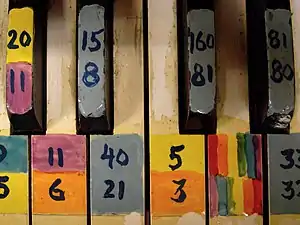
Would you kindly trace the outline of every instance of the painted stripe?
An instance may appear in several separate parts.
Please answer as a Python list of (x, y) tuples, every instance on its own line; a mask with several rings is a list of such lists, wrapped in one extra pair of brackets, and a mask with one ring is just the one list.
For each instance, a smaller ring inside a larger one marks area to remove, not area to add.
[(228, 205), (227, 200), (227, 182), (226, 178), (221, 176), (217, 176), (216, 179), (217, 186), (219, 199), (218, 200), (218, 211), (220, 216), (226, 216), (228, 215), (227, 206)]
[(253, 136), (248, 134), (245, 134), (245, 144), (246, 148), (245, 149), (247, 164), (247, 174), (249, 178), (251, 178), (255, 179), (256, 177), (255, 160), (255, 152), (252, 139)]
[(218, 137), (218, 163), (219, 175), (226, 176), (228, 175), (228, 139), (227, 135), (223, 134), (219, 134)]
[(210, 135), (208, 136), (209, 154), (208, 152), (209, 168), (209, 174), (213, 176), (217, 176), (218, 174), (218, 154), (217, 150), (218, 146), (218, 136), (216, 135)]
[(254, 145), (255, 157), (255, 161), (256, 175), (256, 179), (261, 180), (262, 178), (262, 149), (261, 136), (257, 135), (255, 135), (252, 137), (253, 147)]
[(243, 178), (240, 178), (238, 177), (234, 179), (233, 186), (233, 198), (235, 201), (235, 206), (232, 211), (233, 214), (238, 215), (243, 215), (244, 211), (244, 200), (243, 183)]
[(262, 191), (263, 193), (262, 186), (262, 181), (260, 180), (255, 179), (255, 180), (251, 181), (253, 182), (254, 194), (254, 213), (256, 213), (262, 215)]
[(216, 181), (216, 177), (214, 176), (209, 176), (210, 193), (210, 198), (209, 196), (210, 204), (210, 215), (213, 217), (218, 215), (218, 193)]
[(233, 187), (234, 179), (231, 177), (227, 177), (227, 203), (228, 201), (227, 207), (228, 215), (232, 215), (233, 214), (232, 212), (235, 206), (235, 203), (233, 197)]
[(254, 210), (254, 190), (253, 186), (252, 179), (244, 179), (243, 182), (244, 200), (244, 214), (245, 212), (248, 216), (249, 215), (253, 214)]
[(238, 177), (238, 158), (237, 143), (236, 138), (234, 135), (230, 135), (228, 138), (228, 176), (233, 177)]
[(246, 161), (245, 146), (245, 141), (244, 134), (240, 133), (238, 133), (236, 137), (237, 137), (238, 149), (238, 164), (239, 176), (242, 177), (246, 175), (247, 165)]

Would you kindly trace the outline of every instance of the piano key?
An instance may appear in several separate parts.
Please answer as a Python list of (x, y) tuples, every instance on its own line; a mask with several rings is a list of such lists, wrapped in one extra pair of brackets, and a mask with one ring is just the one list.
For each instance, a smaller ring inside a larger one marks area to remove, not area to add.
[(47, 29), (46, 25), (47, 17), (47, 3), (34, 0), (19, 1), (17, 0), (10, 0), (9, 5), (7, 43), (6, 72), (6, 99), (7, 109), (11, 125), (11, 133), (44, 133), (46, 128), (45, 125), (45, 112), (43, 105), (46, 96), (44, 84), (46, 73), (45, 67), (46, 57), (46, 33)]
[(290, 0), (278, 1), (268, 1), (264, 0), (259, 4), (254, 4), (250, 1), (247, 2), (248, 22), (248, 55), (250, 91), (251, 105), (250, 110), (252, 122), (251, 127), (252, 132), (284, 133), (288, 133), (290, 128), (290, 123), (293, 116), (295, 105), (295, 80), (293, 44), (291, 17), (290, 4)]
[(28, 179), (29, 181), (28, 172), (28, 148), (27, 137), (23, 136), (0, 136), (0, 202), (1, 200), (0, 209), (0, 219), (2, 223), (6, 224), (25, 225), (29, 224), (29, 200)]
[[(208, 170), (210, 185), (209, 199), (210, 209), (210, 224), (228, 224), (224, 221), (235, 221), (235, 223), (249, 221), (249, 224), (262, 224), (263, 194), (262, 189), (263, 185), (262, 176), (262, 143), (260, 135), (246, 134), (241, 133), (234, 135), (220, 134), (208, 136)], [(227, 219), (221, 218), (226, 217)]]
[(269, 171), (269, 194), (270, 216), (270, 225), (276, 224), (280, 225), (288, 223), (291, 224), (300, 219), (300, 206), (298, 190), (297, 188), (299, 181), (298, 175), (300, 166), (299, 157), (300, 150), (298, 148), (300, 143), (299, 140), (299, 133), (294, 133), (289, 135), (271, 134), (268, 135), (268, 143)]
[(149, 63), (150, 67), (149, 76), (149, 86), (150, 142), (150, 163), (151, 185), (149, 190), (151, 202), (151, 224), (156, 225), (197, 224), (205, 224), (205, 169), (204, 146), (204, 135), (180, 135), (179, 130), (177, 92), (178, 88), (177, 63), (177, 54), (176, 47), (177, 43), (176, 18), (176, 12), (173, 8), (176, 4), (176, 0), (168, 1), (163, 1), (159, 4), (155, 1), (148, 1), (148, 16), (149, 29), (148, 33), (149, 41)]
[(80, 133), (102, 133), (111, 134), (113, 130), (113, 55), (113, 1), (99, 0), (92, 0), (88, 1), (78, 0), (77, 5), (79, 10), (77, 22), (77, 33), (78, 37), (77, 50), (77, 91), (78, 95), (77, 130)]
[(34, 225), (44, 224), (45, 219), (53, 222), (59, 219), (59, 224), (70, 224), (74, 223), (82, 225), (86, 224), (87, 218), (86, 175), (86, 138), (83, 136), (69, 135), (53, 135), (32, 136), (31, 146), (32, 164), (32, 211), (32, 221)]
[[(136, 160), (143, 158), (144, 148), (140, 146), (144, 144), (144, 112), (143, 65), (142, 40), (143, 36), (142, 29), (142, 5), (140, 0), (125, 0), (121, 1), (115, 1), (114, 6), (114, 34), (114, 117), (115, 125), (114, 130), (114, 134), (105, 136), (101, 135), (95, 135), (91, 136), (90, 156), (94, 160), (90, 162), (91, 170), (89, 176), (93, 179), (91, 185), (93, 185), (93, 181), (100, 182), (108, 176), (112, 176), (112, 178), (118, 178), (116, 172), (108, 168), (108, 160), (98, 161), (93, 155), (104, 150), (101, 144), (103, 140), (107, 140), (115, 146), (118, 140), (122, 140), (122, 150), (128, 154), (130, 163), (126, 166), (120, 167), (116, 160), (119, 149), (116, 145), (114, 149), (115, 159), (113, 162), (113, 169), (121, 172), (127, 175), (131, 169), (136, 168), (135, 172), (139, 174), (135, 179), (133, 183), (129, 184), (124, 176), (125, 192), (122, 200), (118, 200), (118, 191), (119, 183), (122, 190), (122, 183), (115, 182), (115, 188), (111, 193), (117, 197), (116, 199), (102, 199), (103, 201), (112, 203), (106, 205), (100, 204), (93, 205), (93, 197), (91, 197), (91, 206), (96, 212), (91, 211), (91, 224), (136, 225), (144, 224), (145, 211), (140, 209), (141, 203), (144, 209), (146, 196), (140, 202), (140, 193), (134, 193), (137, 198), (135, 210), (128, 204), (124, 206), (127, 201), (128, 195), (134, 191), (133, 186), (144, 191), (144, 186), (141, 186), (140, 179), (140, 166), (145, 167), (143, 160), (139, 162)], [(95, 173), (94, 167), (103, 166), (106, 161), (103, 173)], [(105, 193), (108, 187), (104, 182), (102, 193), (96, 195), (100, 199)], [(113, 211), (111, 209), (113, 202), (116, 206)], [(147, 182), (142, 174), (142, 182)], [(139, 152), (134, 156), (133, 152)], [(105, 210), (108, 214), (102, 214)], [(129, 150), (127, 145), (131, 146)], [(125, 210), (125, 213), (119, 213)], [(91, 194), (94, 193), (92, 188)], [(124, 7), (130, 5), (132, 7)]]
[(217, 107), (217, 133), (230, 134), (235, 134), (239, 132), (249, 132), (250, 126), (249, 127), (248, 82), (246, 44), (246, 14), (245, 1), (231, 1), (222, 0), (218, 1), (215, 1), (215, 29), (216, 35), (215, 39), (216, 43), (216, 73), (217, 97), (216, 101)]
[(51, 1), (52, 5), (48, 12), (47, 52), (47, 134), (76, 134), (76, 52), (75, 48), (76, 44), (76, 0), (71, 1)]
[(152, 224), (159, 224), (167, 217), (171, 217), (168, 224), (176, 224), (181, 222), (179, 221), (188, 221), (194, 217), (196, 221), (200, 220), (204, 222), (205, 204), (205, 167), (204, 169), (205, 160), (204, 153), (205, 145), (204, 141), (205, 139), (203, 135), (180, 135), (176, 134), (154, 135), (152, 133), (151, 138), (150, 150), (151, 172), (151, 202)]
[[(216, 53), (215, 48), (214, 1), (208, 1), (197, 2), (191, 1), (179, 1), (177, 6), (179, 9), (177, 12), (178, 18), (178, 65), (179, 83), (182, 84), (179, 89), (179, 107), (180, 133), (189, 133), (193, 132), (200, 133), (216, 133), (216, 109), (215, 105), (216, 91), (216, 76), (215, 57)], [(186, 58), (185, 61), (181, 59)]]
[[(108, 136), (96, 135), (91, 136), (90, 147), (90, 204), (92, 219), (91, 218), (92, 224), (99, 224), (102, 219), (101, 216), (108, 216), (115, 215), (113, 217), (125, 215), (125, 221), (134, 215), (144, 215), (143, 178), (143, 157), (144, 151), (142, 138), (136, 134), (122, 134), (120, 135), (112, 135)], [(137, 218), (141, 221), (141, 216)]]
[[(0, 135), (7, 136), (10, 134), (10, 122), (8, 116), (8, 114), (6, 108), (6, 98), (4, 94), (0, 94)], [(0, 35), (1, 37), (5, 37), (7, 35), (8, 17), (8, 0), (4, 1), (0, 1), (0, 17), (2, 22), (0, 24)], [(6, 91), (6, 73), (0, 73), (0, 93), (5, 93)], [(6, 68), (6, 55), (0, 55), (0, 70), (5, 72)], [(7, 48), (7, 42), (6, 38), (1, 38), (0, 39), (0, 52), (6, 52)]]

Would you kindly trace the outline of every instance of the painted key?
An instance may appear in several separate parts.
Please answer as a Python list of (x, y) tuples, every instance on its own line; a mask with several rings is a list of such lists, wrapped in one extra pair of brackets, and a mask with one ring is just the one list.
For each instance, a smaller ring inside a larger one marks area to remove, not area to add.
[(45, 133), (45, 111), (43, 106), (46, 101), (46, 92), (43, 86), (46, 75), (46, 54), (47, 18), (47, 2), (43, 2), (36, 0), (29, 0), (23, 1), (9, 0), (9, 20), (7, 36), (6, 80), (6, 103), (11, 125), (11, 133)]
[(249, 93), (251, 129), (253, 133), (259, 133), (263, 132), (274, 133), (288, 133), (295, 106), (295, 78), (294, 63), (293, 40), (290, 5), (290, 0), (281, 0), (271, 1), (263, 0), (260, 5), (253, 1), (247, 1), (248, 41), (248, 62), (250, 92)]
[[(215, 38), (214, 5), (213, 1), (187, 1), (187, 3), (179, 3), (178, 6), (186, 4), (188, 5), (181, 8), (187, 7), (187, 14), (178, 11), (179, 18), (183, 17), (182, 21), (179, 22), (178, 35), (178, 58), (179, 68), (178, 66), (179, 80), (180, 84), (185, 83), (184, 88), (179, 88), (180, 98), (180, 132), (215, 133), (216, 127), (216, 119), (215, 100), (216, 90), (215, 47)], [(183, 36), (184, 30), (183, 25), (185, 20), (187, 21), (187, 38)], [(184, 61), (185, 58), (189, 60)], [(188, 61), (187, 65), (184, 64)]]
[[(118, 217), (123, 217), (124, 223), (125, 225), (125, 221), (131, 221), (142, 220), (142, 215), (144, 215), (143, 179), (143, 150), (144, 152), (142, 139), (139, 135), (133, 134), (123, 134), (125, 135), (102, 136), (91, 136), (90, 148), (90, 180), (91, 200), (90, 198), (91, 206), (92, 224), (107, 223), (114, 223)], [(133, 217), (137, 219), (135, 220), (129, 219)]]
[(57, 217), (54, 215), (60, 215), (61, 224), (65, 224), (69, 222), (86, 225), (86, 206), (87, 202), (86, 193), (86, 140), (84, 136), (68, 135), (47, 135), (45, 136), (33, 136), (31, 145), (32, 165), (32, 202), (33, 224), (38, 225), (43, 224), (43, 220), (55, 221)]
[(300, 220), (300, 196), (299, 187), (300, 181), (299, 177), (300, 165), (300, 135), (298, 132), (297, 134), (283, 135), (276, 134), (268, 135), (268, 145), (269, 167), (269, 195), (270, 217), (270, 224), (282, 225), (287, 224), (291, 224)]
[(27, 137), (23, 136), (0, 136), (0, 218), (1, 222), (5, 224), (24, 225), (29, 225), (29, 209), (28, 204), (29, 200), (28, 179), (28, 150)]
[(79, 11), (77, 23), (78, 35), (77, 52), (78, 56), (77, 61), (77, 78), (78, 106), (78, 114), (77, 129), (79, 133), (112, 133), (113, 108), (111, 108), (113, 103), (113, 94), (112, 90), (113, 80), (113, 60), (112, 62), (113, 30), (112, 1), (107, 1), (99, 0), (89, 1), (77, 0)]
[(225, 224), (231, 223), (225, 221), (236, 221), (235, 224), (243, 224), (245, 223), (253, 225), (262, 224), (263, 204), (262, 157), (262, 144), (260, 135), (244, 134), (240, 133), (236, 135), (231, 135), (221, 134), (208, 136), (208, 148), (209, 188), (210, 224)]
[(205, 161), (204, 136), (196, 135), (173, 135), (152, 135), (151, 138), (150, 152), (151, 172), (151, 202), (152, 224), (159, 224), (158, 219), (167, 217), (170, 218), (169, 223), (160, 223), (163, 224), (168, 224), (172, 225), (179, 224), (181, 220), (187, 223), (187, 221), (201, 221), (205, 224), (204, 218), (205, 206)]

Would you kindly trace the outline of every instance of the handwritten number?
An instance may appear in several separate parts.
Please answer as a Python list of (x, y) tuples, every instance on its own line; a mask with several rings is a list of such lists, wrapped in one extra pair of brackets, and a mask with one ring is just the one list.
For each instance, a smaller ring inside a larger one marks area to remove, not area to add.
[[(205, 85), (206, 83), (205, 78), (203, 74), (204, 70), (203, 66), (197, 63), (195, 63), (194, 68), (194, 72), (191, 78), (191, 82), (194, 86), (199, 87), (201, 87)], [(208, 79), (209, 82), (211, 83), (213, 80), (213, 69), (211, 65), (207, 65)]]
[[(53, 200), (58, 201), (64, 201), (65, 199), (65, 192), (60, 189), (57, 188), (58, 185), (62, 182), (60, 178), (56, 179), (50, 187), (49, 190), (49, 195)], [(54, 194), (58, 194), (59, 195), (54, 195)]]
[(279, 60), (275, 59), (272, 62), (272, 70), (271, 79), (276, 83), (280, 83), (284, 80), (282, 79), (285, 78), (289, 81), (292, 81), (294, 77), (294, 72), (292, 68), (289, 64), (287, 64), (283, 66), (281, 62)]
[(169, 156), (171, 160), (172, 160), (176, 159), (177, 161), (178, 162), (174, 165), (169, 165), (169, 166), (171, 169), (173, 171), (181, 167), (182, 165), (182, 160), (180, 156), (181, 155), (175, 154), (182, 151), (182, 149), (183, 151), (185, 147), (184, 145), (180, 145), (178, 146), (173, 146), (170, 148), (170, 152)]
[[(95, 45), (94, 47), (89, 47), (87, 48), (91, 51), (89, 52), (94, 52), (100, 50), (101, 46), (101, 43), (97, 37), (95, 36), (99, 35), (104, 32), (104, 29), (101, 29), (97, 31), (93, 31), (91, 35), (91, 42), (96, 44)], [(87, 41), (88, 35), (87, 31), (83, 31), (82, 49), (84, 51), (85, 51), (87, 46)]]
[(193, 54), (194, 52), (195, 44), (196, 42), (196, 49), (199, 51), (204, 51), (208, 49), (213, 49), (215, 45), (215, 43), (214, 36), (211, 34), (207, 34), (206, 40), (205, 41), (201, 39), (203, 35), (203, 32), (201, 31), (199, 31), (197, 35), (196, 40), (195, 39), (195, 35), (188, 27), (188, 35), (190, 38), (190, 53)]
[(30, 33), (28, 33), (25, 31), (23, 31), (20, 36), (20, 44), (24, 47), (25, 47), (29, 46), (31, 42), (31, 38), (29, 34)]
[[(294, 182), (290, 180), (288, 181), (282, 181), (282, 183), (285, 187), (284, 189), (287, 194), (283, 194), (283, 192), (281, 195), (282, 197), (288, 200), (292, 200), (295, 196), (295, 192), (296, 192), (294, 188), (293, 187)], [(300, 183), (300, 180), (296, 180), (298, 181), (295, 181), (295, 183), (298, 187)], [(300, 197), (300, 192), (298, 192), (296, 196), (299, 197)]]
[[(10, 69), (10, 81), (11, 93), (14, 94), (15, 92), (15, 73), (13, 69)], [(22, 71), (21, 70), (20, 77), (20, 87), (22, 92), (25, 92), (25, 73)]]
[[(104, 183), (109, 186), (108, 187), (106, 191), (105, 192), (103, 197), (106, 198), (115, 198), (115, 194), (111, 193), (115, 187), (115, 185), (114, 181), (110, 180), (105, 180)], [(118, 196), (119, 200), (122, 200), (124, 196), (125, 186), (125, 185), (124, 181), (120, 181), (119, 184), (119, 189)]]
[(103, 160), (108, 159), (109, 161), (108, 160), (108, 165), (110, 169), (113, 169), (113, 159), (115, 158), (113, 149), (107, 146), (109, 145), (105, 144), (104, 147), (104, 151), (102, 155), (101, 154), (101, 159)]
[[(285, 160), (289, 163), (287, 164), (280, 164), (280, 167), (284, 169), (290, 169), (294, 167), (292, 166), (298, 167), (296, 168), (300, 169), (300, 165), (299, 164), (295, 164), (295, 159), (294, 161), (293, 156), (295, 152), (295, 150), (290, 148), (291, 149), (286, 149), (281, 151), (281, 155), (286, 157), (285, 158)], [(300, 161), (300, 149), (296, 149), (296, 151), (299, 155), (298, 159), (297, 159), (299, 163)]]
[(82, 46), (82, 50), (85, 51), (87, 46), (87, 33), (88, 35), (87, 31), (84, 30), (83, 33)]
[(18, 49), (19, 47), (18, 45), (14, 44), (17, 38), (17, 31), (13, 29), (14, 30), (10, 30), (8, 33), (9, 37), (11, 37), (11, 38), (7, 46), (9, 49)]
[(105, 193), (104, 194), (104, 198), (115, 198), (115, 195), (111, 193), (113, 190), (115, 186), (114, 182), (111, 180), (106, 180), (104, 181), (107, 186), (108, 184), (108, 187)]
[(3, 183), (5, 183), (9, 181), (9, 177), (7, 176), (0, 176), (0, 189), (3, 189), (3, 193), (0, 194), (0, 199), (4, 199), (9, 195), (10, 191), (7, 185)]
[(0, 153), (1, 151), (0, 158), (0, 163), (6, 158), (7, 154), (7, 149), (2, 145), (0, 145)]
[[(113, 169), (113, 161), (115, 157), (114, 152), (115, 151), (106, 144), (104, 146), (104, 151), (101, 156), (102, 161), (103, 160), (107, 159), (109, 160), (108, 165), (110, 169)], [(123, 166), (127, 166), (129, 162), (129, 157), (126, 152), (121, 149), (119, 149), (119, 150), (116, 157), (116, 161), (119, 165)], [(123, 159), (121, 159), (122, 157), (123, 155)]]
[(286, 150), (282, 150), (281, 153), (284, 157), (285, 156), (286, 161), (290, 162), (286, 165), (282, 164), (279, 165), (284, 169), (291, 169), (294, 165), (295, 163), (293, 158), (294, 150), (295, 149), (284, 149)]
[(174, 180), (173, 179), (173, 183), (178, 184), (176, 185), (180, 185), (179, 186), (174, 194), (175, 196), (179, 191), (180, 193), (177, 199), (171, 197), (172, 200), (178, 203), (180, 203), (184, 202), (187, 196), (184, 190), (183, 189), (184, 186), (186, 182), (186, 179), (182, 179), (178, 181)]
[(125, 186), (125, 185), (124, 181), (120, 181), (119, 184), (119, 191), (118, 196), (119, 200), (122, 200), (124, 196)]
[[(64, 165), (63, 152), (64, 151), (60, 148), (57, 149), (58, 155), (58, 165), (59, 167), (63, 167)], [(49, 155), (48, 158), (48, 162), (50, 166), (53, 166), (54, 164), (54, 151), (52, 147), (49, 147), (48, 150)]]
[(273, 29), (271, 29), (268, 34), (268, 35), (270, 42), (271, 43), (269, 43), (272, 48), (277, 49), (281, 46), (280, 45), (279, 32)]
[[(26, 47), (30, 45), (32, 40), (32, 39), (29, 33), (24, 30), (24, 31), (21, 32), (21, 34), (19, 38), (19, 43), (22, 45), (20, 46)], [(18, 49), (19, 47), (19, 45), (15, 44), (15, 42), (17, 39), (17, 37), (18, 35), (16, 30), (13, 29), (8, 32), (9, 37), (11, 37), (11, 38), (7, 46), (10, 49)]]
[[(85, 66), (85, 70), (84, 74), (82, 78), (83, 83), (88, 87), (91, 88), (95, 86), (99, 83), (100, 79), (100, 76), (98, 74), (98, 70), (99, 70), (97, 65), (96, 64), (92, 62), (88, 62)], [(89, 70), (89, 68), (90, 67), (93, 69)], [(92, 81), (88, 80), (91, 79), (92, 79)]]
[(286, 186), (284, 189), (286, 192), (290, 192), (290, 194), (289, 195), (281, 194), (282, 197), (286, 199), (291, 200), (295, 195), (295, 191), (292, 187), (293, 183), (293, 181), (282, 181), (282, 184)]
[[(128, 165), (129, 159), (128, 155), (121, 149), (120, 148), (116, 158), (116, 161), (119, 165), (124, 166)], [(123, 160), (120, 159), (123, 154), (124, 158)]]

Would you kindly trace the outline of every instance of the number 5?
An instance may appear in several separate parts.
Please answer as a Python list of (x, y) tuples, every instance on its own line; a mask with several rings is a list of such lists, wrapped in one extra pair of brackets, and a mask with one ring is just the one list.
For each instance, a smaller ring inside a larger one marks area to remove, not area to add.
[(172, 146), (170, 150), (172, 152), (169, 155), (170, 159), (172, 160), (177, 159), (177, 163), (174, 165), (169, 165), (169, 166), (171, 169), (173, 171), (177, 169), (182, 166), (182, 161), (181, 157), (177, 154), (175, 153), (177, 152), (181, 152), (185, 147), (184, 145), (181, 145), (177, 146)]

